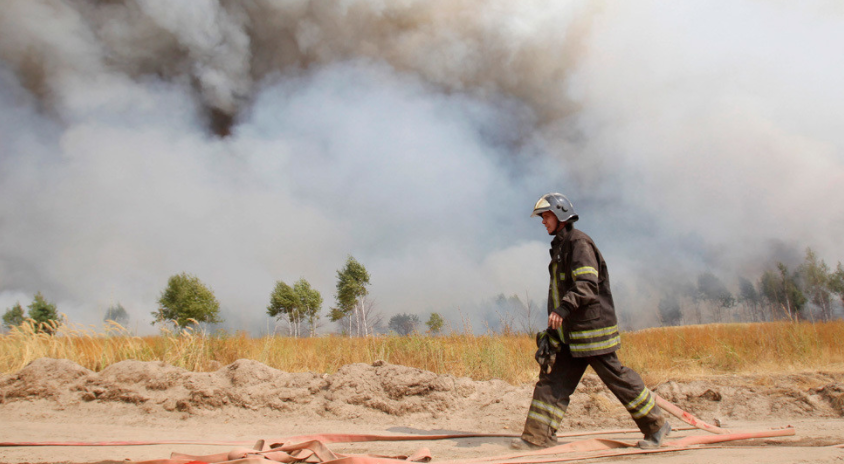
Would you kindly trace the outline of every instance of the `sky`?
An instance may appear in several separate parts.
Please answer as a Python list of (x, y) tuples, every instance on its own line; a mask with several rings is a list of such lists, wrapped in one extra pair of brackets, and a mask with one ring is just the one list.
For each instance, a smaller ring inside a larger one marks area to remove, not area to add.
[(549, 236), (530, 210), (543, 193), (562, 192), (572, 200), (582, 220), (576, 225), (594, 238), (609, 266), (618, 309), (635, 328), (655, 324), (658, 295), (710, 271), (734, 289), (740, 275), (754, 280), (778, 259), (796, 267), (809, 246), (830, 265), (844, 260), (844, 85), (844, 8), (839, 1), (644, 1), (633, 3), (592, 1), (418, 0), (269, 1), (217, 2), (8, 0), (0, 14), (0, 311), (20, 301), (25, 307), (39, 290), (75, 323), (100, 324), (107, 308), (119, 302), (130, 313), (132, 329), (146, 334), (169, 275), (193, 273), (216, 292), (228, 330), (272, 331), (265, 309), (275, 282), (307, 279), (324, 296), (324, 315), (334, 303), (336, 273), (351, 254), (371, 275), (370, 298), (385, 320), (398, 313), (441, 314), (459, 331), (467, 321), (478, 331), (496, 320), (488, 304), (497, 294), (517, 295), (545, 311)]

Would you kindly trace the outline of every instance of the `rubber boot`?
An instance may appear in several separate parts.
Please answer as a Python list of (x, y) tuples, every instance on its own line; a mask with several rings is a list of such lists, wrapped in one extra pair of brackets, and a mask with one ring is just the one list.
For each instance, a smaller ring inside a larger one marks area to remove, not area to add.
[(660, 447), (665, 437), (669, 435), (671, 431), (671, 427), (667, 420), (655, 433), (645, 436), (644, 439), (638, 442), (638, 447), (641, 449), (655, 449)]
[(552, 439), (547, 441), (541, 445), (538, 445), (528, 441), (521, 438), (516, 438), (511, 441), (510, 446), (511, 449), (520, 450), (535, 450), (542, 449), (550, 447), (557, 445), (556, 441)]

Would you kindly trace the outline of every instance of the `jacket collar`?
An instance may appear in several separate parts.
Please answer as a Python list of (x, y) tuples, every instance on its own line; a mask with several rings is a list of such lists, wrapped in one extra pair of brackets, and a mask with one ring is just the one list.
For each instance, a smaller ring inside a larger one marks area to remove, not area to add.
[(562, 243), (566, 240), (571, 232), (567, 227), (563, 227), (554, 237), (551, 243), (552, 249), (556, 248)]

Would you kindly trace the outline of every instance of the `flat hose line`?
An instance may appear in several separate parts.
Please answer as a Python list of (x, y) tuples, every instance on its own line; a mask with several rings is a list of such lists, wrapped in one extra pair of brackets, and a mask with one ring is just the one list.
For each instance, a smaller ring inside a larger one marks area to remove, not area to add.
[[(236, 446), (254, 444), (253, 448), (238, 448), (227, 453), (198, 456), (173, 453), (170, 459), (138, 461), (135, 464), (197, 464), (204, 463), (259, 464), (303, 462), (329, 464), (389, 464), (415, 462), (428, 462), (433, 458), (425, 447), (410, 456), (396, 456), (342, 455), (333, 452), (325, 445), (331, 443), (350, 443), (380, 441), (414, 441), (485, 437), (517, 437), (517, 434), (459, 433), (455, 434), (411, 435), (333, 434), (302, 435), (275, 440), (243, 441), (203, 441), (181, 440), (147, 441), (73, 442), (0, 442), (0, 447), (53, 446), (126, 446), (176, 444)], [(660, 449), (643, 450), (621, 441), (596, 438), (576, 441), (547, 448), (507, 455), (438, 462), (445, 464), (461, 464), (484, 463), (521, 464), (555, 462), (566, 462), (604, 457), (689, 450), (704, 445), (739, 440), (796, 435), (792, 427), (759, 431), (731, 431), (706, 423), (654, 393), (656, 403), (663, 409), (692, 427), (673, 429), (679, 430), (701, 429), (714, 435), (705, 436), (690, 436), (664, 442)], [(635, 429), (559, 433), (558, 438), (593, 435), (601, 435), (640, 432)], [(564, 457), (559, 454), (579, 454)]]
[[(506, 433), (468, 433), (420, 435), (388, 435), (366, 434), (318, 434), (289, 437), (273, 440), (262, 440), (258, 442), (293, 442), (297, 443), (316, 440), (325, 443), (352, 443), (374, 441), (426, 441), (461, 438), (513, 438), (521, 436), (520, 434)], [(0, 447), (27, 447), (50, 446), (60, 447), (87, 446), (137, 446), (160, 445), (204, 445), (227, 446), (243, 446), (255, 444), (255, 440), (243, 441), (176, 440), (161, 440), (157, 441), (109, 441), (87, 442), (56, 441), (20, 442), (0, 442)], [(555, 435), (559, 438), (564, 438), (597, 435), (608, 435), (634, 433), (641, 433), (639, 429), (617, 429), (615, 430), (604, 430), (571, 432)], [(672, 430), (694, 430), (698, 427), (681, 427)]]

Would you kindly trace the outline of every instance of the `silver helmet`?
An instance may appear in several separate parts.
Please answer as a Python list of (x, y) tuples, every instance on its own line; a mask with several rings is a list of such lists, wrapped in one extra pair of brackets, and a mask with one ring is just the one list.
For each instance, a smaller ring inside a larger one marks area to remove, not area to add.
[(560, 222), (576, 222), (579, 218), (574, 209), (573, 205), (569, 199), (560, 193), (549, 193), (541, 197), (535, 204), (531, 217), (540, 216), (543, 212), (552, 211)]

